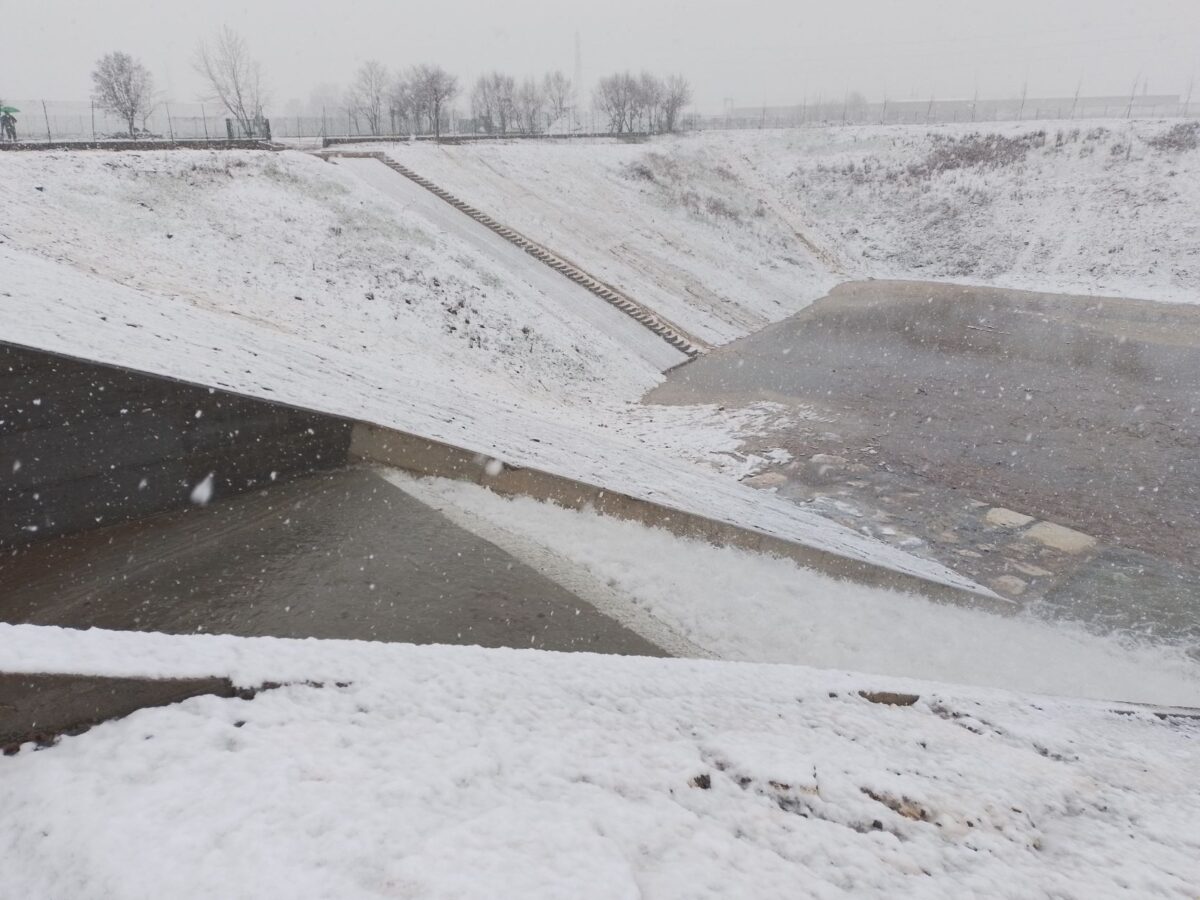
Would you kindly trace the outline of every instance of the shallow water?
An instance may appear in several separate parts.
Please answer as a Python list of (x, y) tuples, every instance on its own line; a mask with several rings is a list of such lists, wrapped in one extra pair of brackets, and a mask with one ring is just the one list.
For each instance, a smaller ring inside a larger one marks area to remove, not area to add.
[[(1011, 596), (1111, 628), (1200, 640), (1200, 379), (1200, 308), (1151, 302), (1066, 296), (954, 285), (874, 281), (843, 285), (805, 311), (671, 372), (645, 400), (657, 403), (719, 402), (731, 407), (766, 400), (795, 404), (822, 421), (801, 421), (751, 442), (751, 448), (784, 447), (795, 461), (774, 467), (778, 492), (886, 540), (917, 538), (910, 548), (991, 584), (1010, 574)], [(1065, 554), (1029, 538), (1025, 527), (995, 527), (983, 518), (996, 505), (1080, 531), (1097, 539), (1095, 549)], [(819, 453), (826, 462), (818, 467), (806, 462)]]

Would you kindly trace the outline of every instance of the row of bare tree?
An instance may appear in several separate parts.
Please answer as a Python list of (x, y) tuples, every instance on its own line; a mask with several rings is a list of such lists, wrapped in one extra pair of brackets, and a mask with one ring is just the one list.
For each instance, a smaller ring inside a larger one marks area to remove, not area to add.
[[(458, 78), (436, 64), (421, 64), (394, 73), (374, 59), (361, 65), (344, 97), (344, 108), (360, 129), (372, 134), (431, 133), (439, 137), (451, 117), (451, 105), (459, 93)], [(478, 77), (469, 95), (474, 130), (491, 134), (538, 133), (561, 121), (572, 110), (575, 85), (559, 70), (519, 82), (512, 76), (495, 71)], [(266, 95), (261, 65), (251, 56), (244, 38), (226, 26), (198, 46), (192, 65), (207, 85), (204, 99), (218, 102), (243, 136), (261, 136)], [(683, 76), (673, 75), (663, 79), (645, 71), (638, 76), (625, 71), (601, 79), (593, 96), (593, 106), (607, 118), (610, 132), (672, 132), (678, 127), (681, 111), (691, 102), (691, 87)], [(92, 75), (96, 104), (123, 118), (132, 137), (155, 105), (153, 80), (147, 68), (129, 54), (117, 51), (100, 58)]]
[(671, 75), (664, 79), (644, 71), (639, 76), (628, 72), (616, 73), (601, 79), (596, 86), (593, 98), (593, 106), (607, 117), (610, 131), (617, 133), (640, 131), (645, 132), (672, 132), (678, 127), (682, 111), (692, 101), (691, 85), (680, 75)]
[[(202, 41), (197, 48), (192, 67), (204, 78), (206, 89), (202, 99), (218, 102), (229, 117), (236, 122), (239, 133), (245, 136), (261, 135), (266, 94), (261, 64), (251, 56), (245, 40), (230, 28), (224, 27), (209, 41)], [(115, 51), (100, 57), (92, 73), (94, 101), (98, 107), (110, 111), (125, 122), (130, 138), (137, 135), (139, 121), (143, 125), (157, 103), (152, 75), (139, 60), (122, 51)]]
[(537, 133), (563, 119), (571, 108), (573, 84), (560, 70), (548, 73), (540, 81), (528, 77), (518, 84), (513, 76), (494, 71), (478, 78), (471, 92), (470, 103), (476, 129), (491, 134), (506, 134), (514, 131), (529, 134)]
[(346, 95), (345, 104), (351, 115), (372, 134), (429, 133), (440, 135), (448, 120), (449, 106), (459, 91), (457, 78), (439, 66), (431, 64), (418, 65), (392, 75), (382, 63), (373, 60), (365, 63), (360, 67)]

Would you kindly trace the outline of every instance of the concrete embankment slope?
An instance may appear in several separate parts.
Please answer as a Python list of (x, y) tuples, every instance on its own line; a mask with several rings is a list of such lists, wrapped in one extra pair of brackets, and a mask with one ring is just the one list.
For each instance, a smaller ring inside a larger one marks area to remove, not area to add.
[[(642, 357), (662, 371), (694, 357), (709, 347), (631, 297), (605, 284), (557, 254), (475, 208), (382, 153), (347, 154), (343, 152), (334, 157), (339, 165), (344, 165), (381, 192), (413, 209), (479, 248), (495, 261), (542, 287), (549, 296), (561, 296), (563, 301), (583, 310), (592, 324), (637, 350)], [(665, 342), (673, 353), (648, 345), (644, 335), (630, 330), (628, 322), (612, 318), (611, 310), (616, 310)], [(531, 257), (561, 277), (547, 277), (550, 273), (530, 264)], [(382, 167), (389, 169), (403, 178), (391, 178)], [(428, 202), (435, 197), (442, 203)]]
[(298, 474), (345, 465), (352, 422), (200, 386), (0, 343), (0, 548), (101, 527), (188, 505), (198, 490), (206, 502), (281, 482)]
[(420, 360), (348, 352), (232, 315), (174, 302), (36, 257), (0, 247), (0, 261), (7, 271), (6, 338), (16, 343), (183, 380), (369, 423), (526, 469), (545, 472), (602, 490), (792, 543), (910, 580), (914, 589), (950, 595), (990, 594), (952, 571), (832, 524), (792, 505), (609, 433), (559, 405), (528, 396), (481, 395), (469, 379), (431, 379), (423, 374)]

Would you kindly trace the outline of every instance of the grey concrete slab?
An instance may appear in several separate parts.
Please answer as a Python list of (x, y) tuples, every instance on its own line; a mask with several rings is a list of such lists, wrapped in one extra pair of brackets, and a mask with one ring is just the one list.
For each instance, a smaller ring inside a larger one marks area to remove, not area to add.
[(350, 469), (313, 476), (215, 504), (14, 549), (0, 559), (0, 621), (175, 633), (224, 633), (247, 636), (312, 637), (539, 648), (660, 656), (663, 651), (490, 543), (472, 535), (367, 469)]

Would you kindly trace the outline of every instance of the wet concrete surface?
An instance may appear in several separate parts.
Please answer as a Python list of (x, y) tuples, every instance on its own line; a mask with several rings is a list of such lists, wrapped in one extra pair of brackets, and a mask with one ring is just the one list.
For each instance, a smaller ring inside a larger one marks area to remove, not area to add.
[(663, 651), (495, 546), (473, 535), (363, 467), (312, 476), (219, 503), (5, 551), (0, 563), (0, 619), (7, 622), (179, 633), (216, 633), (482, 645), (661, 656)]
[[(1103, 627), (1200, 640), (1200, 308), (1141, 301), (1076, 297), (954, 285), (876, 281), (845, 284), (799, 314), (673, 371), (646, 401), (661, 403), (719, 402), (732, 407), (770, 399), (798, 411), (787, 425), (747, 442), (747, 451), (782, 446), (794, 459), (750, 479), (860, 530), (941, 561), (1009, 595)], [(1071, 550), (1040, 540), (1039, 520), (1084, 533)], [(990, 511), (998, 506), (1031, 518), (1018, 524)]]

